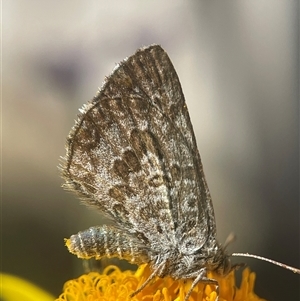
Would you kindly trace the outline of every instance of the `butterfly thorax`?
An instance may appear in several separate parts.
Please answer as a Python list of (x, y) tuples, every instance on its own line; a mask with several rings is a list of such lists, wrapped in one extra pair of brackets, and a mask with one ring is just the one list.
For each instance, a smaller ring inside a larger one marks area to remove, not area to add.
[(212, 244), (211, 240), (208, 246), (207, 244), (198, 249), (188, 252), (181, 252), (179, 247), (171, 249), (162, 256), (156, 257), (152, 264), (153, 271), (164, 261), (165, 263), (164, 267), (159, 274), (160, 277), (169, 276), (175, 279), (184, 279), (195, 278), (199, 273), (199, 271), (203, 270), (216, 272), (218, 274), (222, 275), (226, 275), (231, 269), (231, 263), (228, 255), (222, 247), (216, 240)]

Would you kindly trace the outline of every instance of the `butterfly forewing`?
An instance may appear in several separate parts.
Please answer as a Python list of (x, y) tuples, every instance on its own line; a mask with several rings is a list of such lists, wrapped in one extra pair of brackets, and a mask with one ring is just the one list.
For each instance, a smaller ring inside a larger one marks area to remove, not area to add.
[(160, 46), (155, 45), (139, 50), (132, 56), (120, 63), (108, 78), (95, 98), (83, 108), (78, 121), (68, 137), (66, 162), (63, 171), (67, 188), (76, 191), (85, 201), (113, 219), (117, 225), (125, 231), (141, 237), (150, 248), (159, 253), (162, 246), (180, 246), (182, 252), (192, 252), (201, 247), (209, 236), (215, 236), (215, 223), (212, 205), (202, 168), (191, 123), (178, 77), (172, 64), (165, 51)]

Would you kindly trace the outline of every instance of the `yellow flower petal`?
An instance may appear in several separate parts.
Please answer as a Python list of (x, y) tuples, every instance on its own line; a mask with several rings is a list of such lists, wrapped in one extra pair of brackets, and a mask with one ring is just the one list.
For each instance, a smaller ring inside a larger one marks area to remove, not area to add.
[(47, 292), (43, 290), (35, 285), (25, 280), (15, 276), (3, 273), (0, 274), (1, 280), (0, 279), (1, 296), (1, 300), (10, 301), (15, 301), (19, 300), (26, 301), (53, 301), (54, 297)]

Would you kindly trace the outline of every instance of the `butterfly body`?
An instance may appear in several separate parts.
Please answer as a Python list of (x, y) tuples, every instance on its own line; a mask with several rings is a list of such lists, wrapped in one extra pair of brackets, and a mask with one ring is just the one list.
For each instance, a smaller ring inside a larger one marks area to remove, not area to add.
[(120, 259), (124, 259), (132, 263), (137, 264), (149, 263), (153, 270), (157, 269), (159, 266), (163, 265), (158, 275), (161, 277), (170, 276), (175, 279), (187, 279), (196, 277), (201, 269), (205, 269), (209, 271), (215, 271), (222, 275), (228, 273), (231, 267), (229, 257), (224, 251), (222, 247), (215, 242), (214, 248), (211, 241), (208, 246), (204, 246), (198, 250), (191, 253), (183, 253), (180, 245), (176, 246), (153, 246), (152, 248), (139, 240), (135, 235), (130, 235), (123, 231), (111, 226), (102, 226), (94, 227), (71, 236), (67, 243), (69, 250), (80, 258), (87, 259), (93, 257), (97, 259), (105, 257), (117, 257)]

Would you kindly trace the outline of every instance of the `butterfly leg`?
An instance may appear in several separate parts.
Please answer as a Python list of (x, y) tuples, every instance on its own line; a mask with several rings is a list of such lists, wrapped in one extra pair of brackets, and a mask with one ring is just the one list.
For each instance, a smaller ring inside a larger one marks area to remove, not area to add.
[(212, 284), (216, 286), (216, 289), (217, 297), (216, 301), (218, 301), (219, 297), (219, 285), (217, 280), (209, 278), (206, 277), (207, 271), (204, 267), (203, 270), (202, 268), (193, 282), (186, 296), (185, 297), (185, 301), (189, 301), (188, 300), (193, 290), (198, 283), (201, 282), (205, 284)]
[(130, 293), (130, 297), (132, 297), (134, 296), (143, 290), (152, 279), (154, 279), (154, 277), (161, 274), (161, 271), (163, 271), (165, 267), (166, 262), (164, 261), (163, 260), (151, 274), (145, 282), (135, 291), (131, 294)]

